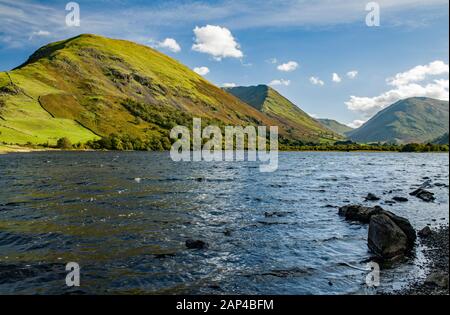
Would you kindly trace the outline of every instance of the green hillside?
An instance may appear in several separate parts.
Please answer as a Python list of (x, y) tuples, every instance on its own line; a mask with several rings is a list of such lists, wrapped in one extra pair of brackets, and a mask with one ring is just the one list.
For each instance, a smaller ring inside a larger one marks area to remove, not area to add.
[(316, 120), (311, 117), (290, 101), (284, 97), (271, 87), (263, 85), (258, 86), (242, 87), (226, 88), (225, 90), (243, 101), (274, 119), (279, 121), (279, 124), (286, 127), (291, 133), (300, 132), (302, 138), (309, 139), (319, 138), (323, 141), (339, 139), (341, 137), (331, 130), (325, 127)]
[(446, 133), (439, 137), (432, 140), (431, 143), (436, 144), (442, 145), (449, 144), (449, 132), (446, 132)]
[(335, 120), (329, 119), (317, 119), (320, 123), (329, 129), (343, 136), (346, 136), (347, 134), (348, 133), (354, 130), (354, 129)]
[(285, 126), (272, 115), (267, 115), (250, 106), (212, 84), (175, 60), (149, 47), (122, 40), (115, 40), (93, 35), (81, 35), (74, 38), (44, 46), (33, 54), (26, 63), (11, 71), (0, 73), (0, 142), (18, 144), (30, 143), (35, 144), (55, 144), (58, 138), (67, 137), (72, 143), (83, 142), (112, 134), (124, 135), (154, 142), (156, 147), (167, 147), (169, 130), (177, 124), (190, 125), (193, 117), (202, 117), (204, 121), (224, 125), (279, 125), (281, 137), (319, 141), (320, 137), (317, 126), (311, 125), (311, 131), (304, 124)]
[(381, 111), (361, 127), (349, 133), (348, 136), (354, 141), (363, 143), (376, 142), (409, 143), (424, 143), (437, 138), (448, 132), (449, 128), (449, 102), (427, 98), (417, 98), (404, 99), (398, 102)]

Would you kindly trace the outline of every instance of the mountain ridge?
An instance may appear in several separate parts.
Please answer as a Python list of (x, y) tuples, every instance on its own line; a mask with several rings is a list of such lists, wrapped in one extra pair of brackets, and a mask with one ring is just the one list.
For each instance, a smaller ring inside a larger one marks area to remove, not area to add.
[(169, 130), (176, 124), (191, 125), (193, 117), (205, 118), (205, 123), (214, 123), (220, 125), (278, 125), (281, 137), (319, 142), (321, 134), (297, 124), (283, 124), (284, 120), (274, 116), (270, 116), (252, 107), (212, 84), (177, 61), (149, 47), (123, 40), (111, 39), (91, 34), (83, 34), (75, 37), (43, 46), (30, 56), (26, 62), (11, 71), (0, 72), (0, 141), (17, 144), (31, 143), (35, 144), (56, 143), (58, 138), (67, 137), (73, 142), (83, 142), (112, 134), (121, 134), (158, 142), (167, 150)]
[(355, 141), (364, 143), (375, 142), (389, 142), (402, 144), (415, 142), (420, 143), (426, 143), (448, 132), (449, 128), (449, 102), (423, 97), (413, 97), (407, 99), (401, 100), (384, 109), (379, 112), (361, 127), (348, 133), (349, 138)]
[(317, 119), (320, 123), (329, 129), (343, 136), (345, 136), (350, 132), (354, 130), (354, 129), (346, 125), (341, 123), (336, 120), (330, 119), (320, 118), (318, 119)]
[(273, 118), (279, 119), (281, 123), (287, 125), (298, 125), (302, 126), (307, 130), (313, 130), (321, 137), (336, 140), (341, 138), (338, 134), (321, 124), (277, 91), (271, 87), (266, 85), (258, 85), (256, 86), (242, 86), (230, 88), (224, 88), (224, 90), (232, 94), (246, 103)]

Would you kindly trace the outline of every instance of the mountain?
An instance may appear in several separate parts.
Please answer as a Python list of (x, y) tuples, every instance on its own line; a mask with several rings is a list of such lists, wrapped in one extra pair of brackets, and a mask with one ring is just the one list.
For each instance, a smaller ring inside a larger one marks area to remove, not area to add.
[(442, 145), (449, 144), (449, 131), (441, 136), (432, 140), (431, 143), (436, 144)]
[(441, 136), (449, 130), (449, 102), (428, 98), (416, 97), (399, 101), (381, 111), (361, 127), (347, 134), (353, 141), (365, 143), (376, 142), (409, 143), (424, 143)]
[(317, 119), (320, 123), (329, 129), (343, 136), (346, 136), (346, 134), (354, 130), (354, 129), (335, 120), (329, 119)]
[(66, 40), (50, 44), (39, 49), (22, 65), (11, 71), (0, 73), (0, 142), (19, 144), (31, 143), (35, 144), (56, 143), (57, 139), (67, 137), (72, 143), (83, 142), (112, 134), (124, 135), (144, 140), (150, 140), (167, 148), (169, 132), (174, 125), (192, 126), (192, 117), (200, 117), (206, 122), (221, 125), (261, 125), (270, 126), (279, 125), (280, 136), (291, 139), (321, 140), (320, 128), (313, 124), (310, 128), (300, 123), (282, 124), (283, 119), (263, 113), (210, 83), (177, 61), (151, 48), (127, 41), (110, 39), (94, 35), (86, 34)]
[(284, 126), (292, 133), (297, 130), (301, 130), (302, 138), (310, 138), (313, 134), (317, 139), (317, 137), (325, 139), (336, 139), (341, 137), (331, 130), (325, 127), (316, 120), (311, 117), (290, 101), (272, 88), (266, 85), (257, 85), (259, 86), (224, 88), (224, 90), (232, 94), (244, 102), (250, 105), (273, 119), (277, 120), (279, 124)]

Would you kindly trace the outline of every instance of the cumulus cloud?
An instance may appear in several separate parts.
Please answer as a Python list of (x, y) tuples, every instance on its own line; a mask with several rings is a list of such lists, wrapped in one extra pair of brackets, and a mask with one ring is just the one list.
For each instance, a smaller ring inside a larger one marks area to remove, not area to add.
[(166, 38), (165, 40), (157, 43), (157, 47), (167, 49), (175, 53), (177, 53), (181, 51), (181, 47), (174, 38)]
[(291, 82), (290, 80), (281, 79), (277, 80), (279, 79), (275, 80), (274, 80), (269, 83), (270, 86), (288, 86), (292, 83)]
[(340, 76), (336, 73), (333, 73), (332, 76), (332, 81), (336, 83), (340, 83), (342, 80)]
[[(369, 117), (379, 111), (400, 100), (412, 97), (427, 97), (444, 100), (449, 100), (449, 92), (448, 65), (440, 61), (435, 61), (426, 66), (417, 66), (408, 71), (398, 74), (386, 80), (389, 85), (395, 87), (375, 97), (365, 97), (351, 96), (349, 101), (345, 103), (350, 110), (360, 112), (365, 117)], [(426, 80), (428, 76), (433, 76), (438, 74), (436, 73), (447, 75), (447, 77), (433, 80), (426, 83), (420, 84), (417, 82)]]
[(293, 61), (289, 61), (289, 62), (282, 64), (277, 67), (278, 70), (284, 72), (291, 72), (296, 70), (299, 66), (299, 64), (297, 62)]
[(386, 80), (389, 85), (396, 86), (401, 86), (406, 85), (413, 82), (417, 82), (424, 81), (428, 76), (445, 75), (449, 75), (449, 65), (444, 63), (444, 62), (439, 60), (430, 63), (427, 65), (420, 65), (413, 68), (405, 72), (396, 74), (394, 77), (389, 78)]
[(347, 77), (350, 79), (355, 79), (358, 75), (359, 72), (355, 70), (354, 70), (347, 72)]
[(354, 121), (348, 124), (347, 125), (352, 128), (356, 129), (360, 127), (368, 121), (365, 120), (354, 120)]
[(208, 25), (203, 27), (197, 27), (194, 29), (195, 39), (195, 43), (192, 47), (193, 50), (199, 52), (208, 54), (214, 57), (214, 59), (219, 60), (223, 58), (242, 58), (244, 55), (240, 48), (240, 46), (235, 39), (232, 34), (227, 28), (213, 25)]
[(202, 76), (204, 76), (211, 72), (210, 71), (208, 67), (196, 67), (192, 70), (196, 73)]
[(325, 83), (317, 77), (314, 77), (314, 76), (310, 78), (310, 82), (314, 85), (324, 86)]
[(233, 83), (224, 83), (222, 86), (225, 88), (233, 88), (237, 86), (237, 84)]

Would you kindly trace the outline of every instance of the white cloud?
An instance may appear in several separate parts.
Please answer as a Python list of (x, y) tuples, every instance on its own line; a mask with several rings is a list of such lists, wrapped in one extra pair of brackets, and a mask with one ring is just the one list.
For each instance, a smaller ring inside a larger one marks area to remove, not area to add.
[(315, 119), (319, 119), (319, 116), (317, 114), (311, 113), (307, 113), (309, 116)]
[(233, 83), (224, 83), (222, 86), (225, 88), (233, 88), (237, 86), (237, 84)]
[(414, 82), (419, 82), (425, 80), (427, 76), (445, 75), (449, 75), (449, 65), (444, 63), (444, 62), (439, 60), (430, 63), (427, 65), (420, 65), (413, 68), (405, 72), (396, 74), (395, 76), (387, 79), (387, 84), (394, 86), (400, 86), (408, 84)]
[(204, 76), (211, 72), (210, 71), (208, 67), (196, 67), (192, 70), (196, 73), (202, 76)]
[(310, 78), (310, 82), (314, 85), (324, 86), (325, 83), (317, 77), (314, 77), (314, 76)]
[(332, 76), (332, 81), (336, 83), (340, 83), (342, 80), (340, 76), (336, 73), (333, 73)]
[(290, 80), (280, 79), (278, 80), (273, 80), (268, 84), (271, 86), (288, 86), (292, 83), (291, 82)]
[[(360, 112), (365, 117), (369, 117), (379, 111), (400, 100), (412, 97), (428, 97), (443, 100), (449, 100), (449, 92), (448, 65), (438, 61), (430, 63), (428, 66), (421, 66), (415, 67), (408, 71), (394, 75), (394, 77), (387, 79), (387, 83), (395, 87), (375, 97), (363, 97), (351, 96), (349, 101), (345, 103), (350, 110)], [(436, 79), (421, 85), (415, 82), (426, 80), (429, 75), (436, 75), (436, 73), (447, 74), (446, 78)]]
[(199, 52), (208, 54), (213, 56), (216, 60), (220, 60), (223, 58), (241, 58), (244, 56), (242, 51), (240, 49), (240, 45), (236, 41), (231, 32), (226, 28), (218, 26), (209, 25), (202, 27), (197, 27), (194, 29), (195, 39), (195, 43), (192, 47), (193, 50)]
[(347, 125), (352, 128), (356, 129), (360, 127), (368, 121), (365, 120), (354, 120), (354, 121), (348, 124)]
[(277, 64), (278, 63), (278, 59), (276, 58), (271, 58), (269, 59), (265, 62), (272, 64)]
[(347, 72), (347, 77), (351, 79), (355, 79), (358, 75), (359, 72), (357, 70), (354, 70)]
[(165, 40), (157, 43), (157, 47), (167, 49), (175, 53), (177, 53), (181, 51), (181, 47), (174, 38), (166, 38)]
[(296, 70), (299, 66), (299, 64), (297, 62), (293, 61), (289, 61), (289, 62), (282, 64), (277, 67), (278, 70), (284, 72), (291, 72)]
[(31, 40), (35, 37), (44, 37), (49, 36), (52, 34), (49, 31), (41, 30), (33, 32), (32, 33), (29, 38), (29, 40)]
[(362, 113), (366, 116), (370, 116), (390, 105), (400, 100), (412, 97), (427, 97), (444, 100), (449, 100), (449, 80), (440, 79), (442, 80), (435, 80), (431, 83), (424, 85), (413, 83), (401, 86), (383, 93), (381, 95), (374, 97), (363, 97), (351, 96), (350, 100), (345, 103), (350, 110)]

